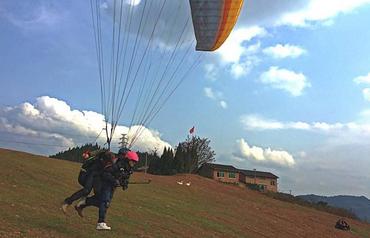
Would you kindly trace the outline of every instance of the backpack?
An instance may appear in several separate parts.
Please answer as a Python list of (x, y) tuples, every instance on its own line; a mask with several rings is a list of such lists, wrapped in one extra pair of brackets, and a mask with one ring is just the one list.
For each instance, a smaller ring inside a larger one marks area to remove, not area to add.
[(339, 219), (336, 223), (335, 228), (343, 230), (350, 230), (350, 227), (348, 223), (343, 219)]

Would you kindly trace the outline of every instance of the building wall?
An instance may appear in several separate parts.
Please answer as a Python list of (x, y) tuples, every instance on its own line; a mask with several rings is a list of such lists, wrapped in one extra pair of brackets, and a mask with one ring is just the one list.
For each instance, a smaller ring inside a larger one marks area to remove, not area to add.
[(213, 179), (213, 169), (212, 169), (208, 166), (205, 165), (203, 166), (199, 169), (198, 174), (204, 177), (211, 178)]
[[(230, 183), (237, 183), (239, 182), (239, 178), (240, 174), (238, 173), (233, 173), (235, 174), (235, 178), (229, 178), (229, 173), (231, 172), (221, 171), (214, 170), (213, 173), (213, 179), (214, 179), (221, 182)], [(219, 177), (217, 176), (217, 172), (222, 172), (224, 173), (224, 177)]]
[(257, 178), (251, 177), (245, 177), (245, 183), (254, 184), (262, 185), (266, 186), (266, 190), (269, 191), (273, 192), (277, 192), (277, 179), (266, 178), (256, 177)]
[[(218, 181), (226, 183), (241, 183), (262, 185), (265, 186), (265, 190), (267, 191), (276, 192), (278, 191), (277, 183), (277, 179), (265, 178), (259, 177), (253, 178), (255, 177), (248, 177), (243, 174), (244, 173), (239, 173), (235, 172), (235, 178), (229, 178), (229, 172), (223, 171), (214, 170), (209, 166), (203, 166), (199, 169), (198, 174), (204, 177), (210, 178), (215, 180)], [(224, 173), (224, 177), (219, 177), (217, 176), (217, 172), (222, 172)]]
[(246, 176), (242, 173), (240, 173), (239, 176), (239, 182), (244, 183), (246, 183)]

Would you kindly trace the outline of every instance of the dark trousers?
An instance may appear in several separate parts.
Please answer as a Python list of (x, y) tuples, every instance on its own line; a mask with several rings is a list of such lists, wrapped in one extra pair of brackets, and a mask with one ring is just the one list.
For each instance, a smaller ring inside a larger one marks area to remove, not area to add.
[(75, 201), (83, 197), (87, 197), (90, 193), (93, 187), (94, 178), (96, 174), (96, 173), (92, 171), (90, 172), (80, 171), (79, 177), (78, 179), (79, 183), (83, 186), (83, 188), (74, 193), (69, 197), (68, 197), (63, 201), (66, 203), (70, 205)]
[(114, 191), (115, 187), (109, 184), (104, 183), (101, 188), (99, 192), (94, 194), (93, 196), (87, 198), (86, 200), (86, 204), (80, 207), (83, 208), (90, 206), (94, 206), (99, 208), (99, 216), (98, 223), (105, 222), (105, 220), (106, 214), (113, 196)]

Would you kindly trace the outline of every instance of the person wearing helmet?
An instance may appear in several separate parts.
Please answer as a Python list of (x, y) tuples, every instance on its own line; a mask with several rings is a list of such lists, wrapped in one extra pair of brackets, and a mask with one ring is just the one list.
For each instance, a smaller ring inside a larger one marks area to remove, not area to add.
[(104, 150), (98, 150), (96, 151), (87, 151), (82, 154), (84, 160), (78, 177), (78, 181), (83, 188), (74, 193), (70, 196), (64, 199), (62, 206), (62, 210), (66, 215), (68, 207), (74, 202), (78, 200), (89, 195), (92, 190), (93, 186), (94, 179), (99, 176), (103, 168), (103, 164), (105, 160), (110, 160), (111, 152)]
[(114, 194), (116, 188), (121, 186), (123, 190), (127, 190), (130, 176), (133, 172), (133, 168), (139, 160), (137, 153), (130, 151), (126, 151), (123, 153), (119, 153), (118, 156), (105, 164), (103, 172), (101, 175), (101, 184), (100, 188), (93, 188), (97, 192), (92, 196), (80, 201), (75, 207), (76, 210), (81, 217), (83, 217), (83, 209), (89, 206), (95, 206), (99, 208), (99, 217), (96, 229), (99, 230), (111, 230), (111, 227), (108, 226), (105, 221), (106, 214)]

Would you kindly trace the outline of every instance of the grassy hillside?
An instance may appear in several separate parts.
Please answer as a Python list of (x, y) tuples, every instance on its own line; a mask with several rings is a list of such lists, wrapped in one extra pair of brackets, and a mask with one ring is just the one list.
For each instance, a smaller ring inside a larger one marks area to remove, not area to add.
[[(351, 220), (348, 221), (353, 228), (353, 232), (345, 232), (334, 229), (334, 225), (338, 217), (312, 209), (272, 199), (256, 192), (247, 190), (236, 186), (226, 185), (194, 175), (186, 175), (166, 177), (162, 176), (150, 176), (153, 182), (149, 185), (131, 185), (127, 191), (117, 190), (108, 214), (108, 224), (112, 226), (112, 232), (101, 232), (95, 231), (97, 216), (97, 209), (91, 208), (85, 212), (85, 219), (80, 219), (72, 208), (67, 216), (63, 215), (59, 208), (63, 199), (79, 188), (76, 179), (79, 169), (79, 164), (65, 161), (61, 161), (14, 151), (0, 149), (0, 237), (246, 237), (250, 238), (263, 237), (279, 238), (314, 237), (370, 237), (370, 225)], [(177, 185), (178, 180), (191, 181), (191, 187)], [(145, 179), (143, 174), (134, 174), (133, 181)]]

